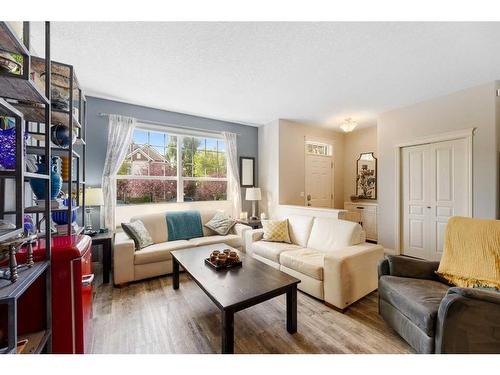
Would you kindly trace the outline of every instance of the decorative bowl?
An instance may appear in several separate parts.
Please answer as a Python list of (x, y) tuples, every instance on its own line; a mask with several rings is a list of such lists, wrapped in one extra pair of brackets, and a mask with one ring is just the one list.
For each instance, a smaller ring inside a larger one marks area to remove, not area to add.
[(15, 59), (11, 53), (3, 51), (0, 51), (0, 70), (6, 72), (16, 74), (21, 74), (22, 64), (15, 60)]

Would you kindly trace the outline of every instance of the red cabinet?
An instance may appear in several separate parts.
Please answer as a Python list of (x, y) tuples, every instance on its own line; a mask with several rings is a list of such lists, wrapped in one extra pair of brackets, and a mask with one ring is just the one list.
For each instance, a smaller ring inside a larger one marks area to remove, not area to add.
[[(64, 236), (52, 238), (51, 282), (52, 294), (52, 352), (56, 354), (82, 354), (86, 352), (90, 332), (92, 316), (92, 282), (94, 278), (92, 271), (91, 248), (91, 237), (84, 235), (77, 236)], [(43, 238), (34, 249), (34, 255), (35, 261), (44, 258), (45, 246)], [(22, 249), (18, 255), (18, 261), (24, 261), (26, 249)]]
[(52, 345), (53, 353), (84, 353), (89, 332), (92, 315), (92, 283), (94, 276), (92, 272), (91, 249), (91, 239), (87, 236), (64, 236), (54, 238), (52, 249), (52, 330), (53, 338)]

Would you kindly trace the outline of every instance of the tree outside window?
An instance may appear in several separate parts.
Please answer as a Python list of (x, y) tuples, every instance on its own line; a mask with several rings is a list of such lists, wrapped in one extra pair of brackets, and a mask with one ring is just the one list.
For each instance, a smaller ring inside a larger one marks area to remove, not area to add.
[[(118, 172), (117, 181), (117, 204), (133, 204), (198, 201), (227, 200), (227, 165), (224, 142), (220, 139), (177, 135), (150, 131), (138, 128), (134, 133), (127, 155)], [(180, 144), (181, 159), (177, 160), (178, 148)]]

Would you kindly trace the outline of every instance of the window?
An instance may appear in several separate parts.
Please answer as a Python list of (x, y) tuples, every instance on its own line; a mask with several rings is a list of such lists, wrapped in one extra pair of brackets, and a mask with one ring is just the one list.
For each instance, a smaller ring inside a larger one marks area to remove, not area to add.
[(118, 172), (117, 181), (117, 205), (171, 202), (227, 200), (227, 166), (224, 141), (220, 139), (180, 135), (137, 128), (134, 132), (132, 141), (129, 146), (128, 153)]
[(332, 155), (332, 145), (316, 142), (310, 141), (306, 141), (306, 153), (315, 155), (330, 156)]

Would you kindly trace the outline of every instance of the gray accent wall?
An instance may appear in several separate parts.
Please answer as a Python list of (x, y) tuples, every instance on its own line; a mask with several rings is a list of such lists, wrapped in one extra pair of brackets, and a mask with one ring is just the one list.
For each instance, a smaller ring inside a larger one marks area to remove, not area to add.
[[(256, 168), (258, 164), (258, 128), (240, 124), (162, 110), (110, 100), (87, 96), (87, 131), (86, 135), (87, 149), (87, 186), (100, 186), (107, 149), (108, 118), (99, 115), (102, 113), (115, 114), (133, 117), (138, 119), (160, 123), (173, 126), (181, 126), (187, 128), (205, 129), (211, 131), (230, 131), (238, 134), (238, 156), (256, 157)], [(251, 211), (251, 203), (244, 201), (244, 188), (242, 188), (242, 201), (244, 210)]]

